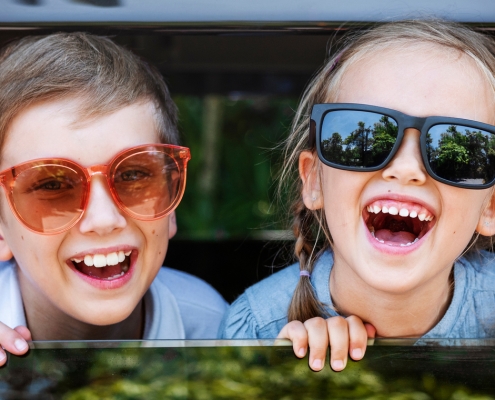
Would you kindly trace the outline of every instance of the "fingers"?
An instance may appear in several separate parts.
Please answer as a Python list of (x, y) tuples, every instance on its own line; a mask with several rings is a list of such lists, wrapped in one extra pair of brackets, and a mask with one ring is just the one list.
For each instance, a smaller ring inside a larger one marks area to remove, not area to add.
[(293, 349), (295, 354), (300, 358), (305, 357), (308, 346), (310, 347), (309, 364), (310, 368), (315, 371), (321, 370), (324, 366), (329, 342), (328, 339), (328, 334), (326, 321), (323, 318), (317, 317), (309, 320), (303, 323), (299, 321), (292, 321), (285, 325), (280, 332), (277, 338), (290, 339), (293, 343)]
[(347, 318), (338, 316), (325, 319), (318, 317), (310, 319), (303, 323), (295, 321), (286, 324), (277, 337), (292, 340), (294, 353), (299, 357), (304, 357), (309, 345), (309, 365), (312, 370), (319, 371), (324, 367), (325, 360), (328, 347), (330, 346), (330, 365), (334, 371), (340, 371), (345, 368), (348, 360), (348, 354), (354, 360), (359, 360), (363, 358), (368, 344), (368, 338), (374, 338), (376, 333), (375, 329), (371, 324), (363, 323), (361, 319), (355, 316), (351, 316)]
[(305, 357), (308, 345), (308, 333), (303, 323), (299, 321), (291, 321), (283, 327), (277, 337), (279, 339), (290, 339), (293, 343), (293, 350), (296, 356), (300, 358)]
[(20, 334), (25, 341), (32, 341), (32, 337), (30, 331), (27, 327), (23, 326), (19, 326), (13, 329)]
[[(326, 319), (326, 321), (321, 318), (314, 318), (307, 321), (304, 324), (307, 330), (308, 340), (310, 350), (309, 365), (313, 370), (318, 371), (323, 368), (327, 348), (330, 344), (330, 364), (333, 370), (340, 371), (346, 367), (349, 352), (354, 360), (360, 360), (364, 355), (366, 348), (368, 335), (367, 330), (360, 318), (353, 316), (346, 318), (337, 316)], [(374, 337), (374, 327), (368, 324), (368, 328)]]
[[(346, 318), (349, 330), (349, 354), (353, 360), (361, 360), (365, 354), (369, 333), (373, 338), (375, 329), (372, 325), (363, 323), (361, 319), (355, 316), (351, 316)], [(366, 324), (369, 327), (366, 328)]]
[[(365, 323), (364, 325), (367, 332), (367, 335), (369, 339), (374, 339), (376, 335), (376, 330), (374, 326), (368, 323)], [(371, 341), (374, 342), (374, 341), (375, 340)]]
[(29, 331), (26, 327), (19, 327), (12, 329), (0, 322), (0, 366), (3, 366), (7, 360), (7, 356), (5, 350), (13, 354), (17, 355), (21, 355), (26, 353), (29, 348), (27, 341), (31, 339), (31, 335)]
[(330, 347), (330, 362), (331, 368), (335, 371), (340, 371), (344, 369), (347, 363), (349, 349), (350, 337), (348, 322), (345, 318), (338, 316), (329, 318), (326, 321), (328, 327), (328, 331)]
[(324, 367), (329, 341), (329, 337), (327, 323), (323, 318), (315, 317), (304, 322), (304, 326), (307, 331), (309, 348), (310, 348), (309, 359), (309, 365), (312, 370), (319, 371)]

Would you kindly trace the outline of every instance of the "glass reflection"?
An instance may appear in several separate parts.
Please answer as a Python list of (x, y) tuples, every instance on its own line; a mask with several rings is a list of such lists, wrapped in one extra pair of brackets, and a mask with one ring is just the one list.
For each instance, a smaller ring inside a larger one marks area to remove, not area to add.
[[(370, 167), (375, 167), (383, 163), (390, 153), (395, 145), (398, 133), (398, 123), (387, 115), (364, 111), (340, 110), (329, 112), (325, 115), (322, 126), (320, 147), (323, 157), (330, 162), (343, 166), (363, 168)], [(449, 181), (467, 184), (487, 184), (495, 179), (495, 136), (489, 132), (467, 126), (448, 124), (438, 124), (430, 128), (426, 136), (426, 147), (427, 159), (431, 169), (438, 176)]]
[(429, 163), (432, 170), (439, 176), (450, 181), (468, 184), (484, 184), (492, 181), (495, 175), (494, 167), (495, 163), (495, 136), (488, 132), (481, 130), (459, 125), (440, 124), (431, 127), (427, 135), (427, 154)]
[(322, 126), (321, 139), (321, 147), (322, 153), (326, 160), (343, 166), (362, 167), (374, 167), (380, 165), (390, 153), (396, 141), (399, 126), (395, 120), (385, 115), (362, 111), (340, 110), (330, 112), (325, 115)]
[(36, 230), (45, 232), (69, 225), (80, 215), (83, 206), (86, 183), (84, 175), (71, 168), (64, 165), (53, 164), (41, 164), (22, 171), (16, 178), (12, 194), (14, 204), (19, 214), (26, 224)]
[(7, 367), (0, 368), (0, 399), (62, 399), (66, 400), (95, 399), (301, 399), (453, 399), (495, 399), (495, 387), (493, 373), (495, 340), (459, 339), (455, 340), (435, 339), (376, 339), (373, 345), (369, 345), (364, 360), (357, 362), (348, 361), (345, 371), (335, 373), (328, 366), (328, 359), (323, 371), (315, 373), (309, 369), (307, 356), (302, 360), (295, 358), (290, 341), (276, 344), (271, 340), (193, 341), (97, 342), (34, 342), (28, 355), (24, 357), (10, 357)]
[(175, 160), (168, 155), (162, 152), (157, 151), (155, 152), (147, 152), (136, 154), (126, 158), (119, 163), (114, 172), (114, 182), (116, 193), (122, 203), (133, 212), (144, 216), (155, 217), (168, 208), (175, 199), (179, 191), (180, 181), (180, 169)]

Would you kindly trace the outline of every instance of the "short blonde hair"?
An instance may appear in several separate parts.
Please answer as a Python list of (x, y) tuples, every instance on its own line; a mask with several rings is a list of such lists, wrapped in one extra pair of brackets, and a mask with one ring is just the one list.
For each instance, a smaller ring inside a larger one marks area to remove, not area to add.
[[(407, 20), (378, 25), (363, 32), (352, 33), (343, 38), (323, 67), (311, 81), (303, 95), (292, 126), (290, 135), (284, 144), (284, 157), (279, 184), (279, 193), (288, 193), (291, 198), (293, 220), (292, 226), (296, 239), (294, 252), (299, 262), (301, 271), (312, 272), (314, 262), (323, 252), (332, 246), (332, 238), (326, 222), (324, 210), (309, 211), (304, 205), (301, 194), (302, 186), (297, 169), (299, 157), (302, 151), (316, 151), (308, 146), (310, 112), (314, 104), (333, 102), (337, 97), (342, 80), (349, 66), (371, 54), (393, 48), (402, 48), (426, 44), (438, 46), (464, 54), (473, 60), (490, 85), (495, 99), (495, 42), (493, 38), (456, 23), (438, 20)], [(302, 275), (297, 286), (288, 311), (288, 319), (304, 321), (313, 317), (325, 315), (324, 305), (317, 300), (308, 277)], [(484, 248), (491, 243), (491, 238), (487, 241), (478, 243)], [(468, 247), (472, 246), (477, 235), (472, 240)], [(322, 243), (318, 237), (325, 239)]]
[(80, 97), (82, 101), (80, 112), (81, 118), (92, 118), (113, 112), (125, 106), (142, 101), (151, 101), (155, 106), (155, 123), (162, 142), (178, 144), (177, 108), (160, 73), (153, 67), (128, 50), (119, 46), (107, 38), (84, 33), (58, 33), (46, 36), (27, 37), (7, 45), (0, 53), (0, 149), (2, 149), (8, 127), (15, 116), (26, 107), (37, 102), (74, 97)]

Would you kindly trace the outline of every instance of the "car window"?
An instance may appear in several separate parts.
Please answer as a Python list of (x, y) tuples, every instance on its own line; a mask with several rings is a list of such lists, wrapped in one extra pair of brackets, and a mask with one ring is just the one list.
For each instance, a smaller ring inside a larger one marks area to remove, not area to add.
[[(247, 287), (287, 265), (292, 259), (292, 233), (288, 230), (281, 204), (274, 201), (280, 142), (286, 137), (299, 100), (305, 86), (327, 57), (332, 41), (350, 29), (358, 29), (372, 22), (416, 16), (433, 15), (468, 23), (489, 32), (495, 29), (495, 7), (489, 0), (475, 0), (470, 2), (411, 0), (398, 2), (394, 0), (333, 2), (323, 1), (233, 1), (85, 0), (5, 0), (0, 7), (0, 45), (22, 36), (63, 31), (85, 31), (108, 36), (156, 65), (165, 78), (179, 110), (182, 143), (192, 151), (185, 196), (177, 210), (179, 230), (169, 247), (164, 265), (186, 271), (207, 281), (229, 302), (234, 301)], [(180, 341), (77, 343), (34, 343), (27, 357), (10, 357), (7, 367), (0, 369), (0, 398), (53, 398), (76, 399), (113, 398), (287, 398), (395, 398), (434, 399), (495, 398), (492, 375), (494, 340), (441, 341), (376, 340), (360, 363), (350, 361), (345, 371), (335, 374), (328, 367), (318, 374), (308, 369), (307, 360), (296, 359), (289, 343), (274, 345), (274, 341)]]
[(102, 398), (137, 399), (160, 398), (183, 399), (238, 399), (267, 398), (310, 399), (334, 398), (477, 399), (492, 399), (494, 394), (492, 373), (494, 340), (470, 340), (456, 341), (434, 340), (419, 344), (407, 339), (377, 339), (374, 345), (368, 348), (365, 359), (359, 362), (350, 362), (344, 371), (336, 373), (327, 368), (315, 374), (307, 367), (307, 360), (300, 360), (294, 357), (290, 343), (275, 343), (270, 340), (108, 342), (82, 342), (34, 343), (28, 356), (11, 358), (7, 367), (0, 369), (0, 394), (2, 399), (37, 398), (91, 399)]

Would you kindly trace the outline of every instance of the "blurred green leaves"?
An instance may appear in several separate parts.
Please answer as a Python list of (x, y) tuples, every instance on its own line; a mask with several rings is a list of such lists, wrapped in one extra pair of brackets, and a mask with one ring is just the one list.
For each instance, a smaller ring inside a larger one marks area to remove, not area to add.
[[(321, 372), (315, 373), (308, 368), (308, 359), (299, 360), (293, 355), (291, 346), (277, 346), (255, 347), (243, 347), (107, 348), (97, 349), (35, 350), (25, 359), (14, 359), (7, 369), (0, 369), (0, 381), (9, 383), (8, 374), (10, 369), (11, 378), (17, 373), (33, 379), (26, 379), (24, 385), (9, 386), (10, 397), (0, 388), (0, 398), (47, 398), (70, 400), (117, 399), (121, 400), (140, 399), (236, 399), (245, 400), (258, 399), (311, 400), (315, 399), (424, 400), (485, 400), (494, 399), (490, 367), (493, 363), (490, 348), (391, 346), (373, 346), (368, 349), (365, 359), (359, 362), (349, 361), (344, 371), (335, 373), (327, 365)], [(45, 365), (46, 371), (38, 370), (37, 365)], [(60, 369), (63, 373), (53, 373), (53, 369)]]
[(191, 96), (178, 96), (174, 98), (179, 108), (182, 143), (191, 148), (192, 158), (189, 164), (186, 193), (177, 211), (179, 228), (178, 237), (190, 239), (243, 238), (260, 229), (275, 229), (279, 227), (273, 217), (275, 212), (273, 202), (273, 182), (278, 152), (273, 150), (287, 135), (297, 102), (296, 98), (263, 97), (235, 98), (213, 95), (209, 95), (202, 98)]

